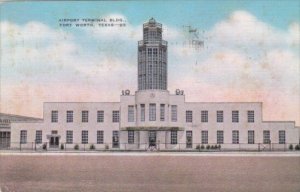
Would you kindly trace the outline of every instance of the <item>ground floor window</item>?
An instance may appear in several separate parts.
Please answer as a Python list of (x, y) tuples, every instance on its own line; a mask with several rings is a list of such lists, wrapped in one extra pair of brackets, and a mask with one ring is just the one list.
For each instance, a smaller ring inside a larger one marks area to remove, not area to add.
[(192, 148), (192, 141), (193, 143), (192, 136), (192, 131), (186, 131), (186, 148)]
[(113, 135), (112, 139), (113, 143), (112, 147), (114, 148), (118, 148), (119, 146), (119, 131), (113, 131)]
[(177, 144), (177, 131), (171, 131), (171, 144)]
[(223, 144), (224, 142), (224, 132), (220, 130), (221, 131), (217, 131), (217, 144)]
[(67, 130), (66, 133), (66, 143), (68, 144), (72, 144), (73, 142), (73, 131), (69, 130)]
[(97, 130), (97, 144), (103, 144), (104, 142), (104, 131), (103, 130), (99, 130), (98, 132)]
[(201, 133), (202, 139), (201, 137), (202, 141), (201, 139), (202, 144), (208, 144), (208, 131), (201, 131)]
[(270, 131), (268, 130), (264, 130), (263, 133), (263, 143), (266, 144), (270, 144), (271, 140), (270, 142)]
[(128, 131), (128, 144), (134, 144), (134, 131)]
[(42, 131), (41, 130), (37, 130), (36, 133), (36, 139), (35, 140), (36, 144), (41, 144), (42, 142)]
[(82, 144), (88, 144), (88, 131), (87, 130), (83, 130), (82, 133)]
[(254, 134), (254, 130), (249, 130), (248, 133), (248, 144), (254, 144), (255, 143)]
[(239, 144), (239, 131), (237, 130), (233, 130), (232, 133), (232, 143), (235, 144)]
[(26, 144), (27, 142), (27, 130), (21, 130), (20, 133), (20, 143), (22, 144)]
[(286, 139), (285, 132), (284, 130), (280, 130), (279, 133), (279, 144), (285, 144), (286, 141), (284, 140)]

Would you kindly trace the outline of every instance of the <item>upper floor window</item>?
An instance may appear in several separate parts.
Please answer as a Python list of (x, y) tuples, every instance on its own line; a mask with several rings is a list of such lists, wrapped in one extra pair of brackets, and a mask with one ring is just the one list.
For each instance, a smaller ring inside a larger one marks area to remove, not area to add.
[(172, 122), (176, 122), (177, 120), (177, 105), (171, 105), (171, 120)]
[(253, 123), (255, 121), (254, 116), (254, 111), (253, 110), (251, 111), (247, 111), (248, 118), (248, 122), (251, 123)]
[(82, 122), (88, 122), (88, 111), (82, 111)]
[(165, 121), (165, 104), (161, 104), (160, 107), (160, 121)]
[(68, 123), (73, 122), (73, 111), (67, 111), (66, 114), (66, 122)]
[(149, 121), (156, 121), (156, 104), (150, 104), (149, 107)]
[(232, 122), (234, 123), (238, 123), (239, 121), (239, 111), (232, 111)]
[(56, 110), (57, 111), (52, 111), (51, 114), (51, 122), (58, 122), (58, 111)]
[(201, 111), (201, 122), (208, 122), (208, 111)]
[(113, 123), (118, 122), (119, 122), (119, 111), (113, 111), (112, 114), (112, 122), (115, 122)]
[(128, 122), (134, 122), (134, 106), (133, 105), (129, 105), (128, 108)]
[(223, 115), (223, 111), (217, 111), (217, 122), (219, 123), (223, 122), (223, 117), (224, 119)]
[(101, 111), (97, 111), (97, 122), (104, 122), (104, 112), (102, 109)]
[(192, 111), (188, 110), (186, 112), (186, 122), (192, 122), (193, 120), (193, 115)]
[(142, 116), (140, 117), (142, 122), (146, 121), (145, 120), (145, 104), (141, 104), (140, 106), (141, 108), (141, 114), (140, 115)]

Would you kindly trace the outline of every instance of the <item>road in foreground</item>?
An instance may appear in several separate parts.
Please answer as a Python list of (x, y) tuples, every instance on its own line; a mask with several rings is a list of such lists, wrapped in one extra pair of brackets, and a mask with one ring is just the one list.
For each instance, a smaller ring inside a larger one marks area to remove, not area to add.
[(108, 155), (97, 156), (89, 155), (52, 155), (48, 156), (12, 155), (0, 155), (0, 184), (1, 192), (12, 191), (23, 191), (27, 192), (40, 191), (129, 191), (153, 191), (157, 192), (172, 191), (178, 192), (187, 191), (220, 191), (225, 192), (246, 191), (283, 192), (281, 191), (300, 192), (300, 157), (277, 157), (228, 156), (160, 156), (156, 155), (146, 156), (124, 155), (120, 156)]

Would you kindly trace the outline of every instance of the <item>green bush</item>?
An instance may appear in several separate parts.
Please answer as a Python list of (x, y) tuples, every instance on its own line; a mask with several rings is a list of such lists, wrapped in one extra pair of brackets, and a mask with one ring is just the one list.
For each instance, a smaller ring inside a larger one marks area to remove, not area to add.
[(90, 150), (95, 150), (95, 148), (94, 144), (91, 144), (90, 146)]
[(47, 143), (44, 143), (42, 147), (44, 149), (42, 150), (47, 150)]
[(202, 149), (205, 149), (205, 146), (203, 145), (202, 144), (200, 148)]
[(64, 144), (61, 144), (60, 149), (63, 150), (64, 150)]
[(210, 149), (210, 145), (207, 145), (206, 148), (208, 151)]
[(74, 147), (75, 150), (79, 150), (79, 145), (77, 143)]
[(293, 145), (291, 143), (289, 146), (289, 150), (293, 150)]
[(295, 150), (300, 150), (300, 147), (298, 143), (295, 147)]

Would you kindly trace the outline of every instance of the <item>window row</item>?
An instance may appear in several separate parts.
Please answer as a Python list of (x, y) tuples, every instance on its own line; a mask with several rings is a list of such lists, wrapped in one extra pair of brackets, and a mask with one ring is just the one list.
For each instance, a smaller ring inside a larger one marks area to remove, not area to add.
[[(74, 112), (70, 110), (66, 111), (66, 122), (69, 123), (73, 123), (74, 119)], [(85, 110), (83, 111), (81, 111), (81, 121), (85, 123), (89, 122), (89, 111)], [(119, 111), (112, 111), (112, 122), (119, 122), (120, 116)], [(58, 121), (58, 111), (51, 111), (51, 122), (53, 123), (57, 123)], [(100, 122), (104, 122), (104, 112), (102, 109), (101, 111), (97, 111), (97, 122), (102, 123)]]
[[(222, 111), (216, 111), (216, 121), (217, 123), (221, 123), (224, 122), (224, 112)], [(201, 122), (203, 123), (207, 123), (209, 119), (208, 118), (208, 112), (207, 110), (203, 110), (202, 112), (201, 110)], [(238, 123), (239, 121), (239, 111), (232, 111), (232, 122), (234, 123)], [(193, 122), (193, 111), (189, 110), (187, 110), (186, 113), (186, 122)], [(249, 124), (250, 123), (254, 123), (254, 119), (255, 119), (254, 115), (254, 111), (247, 111), (247, 116)]]

